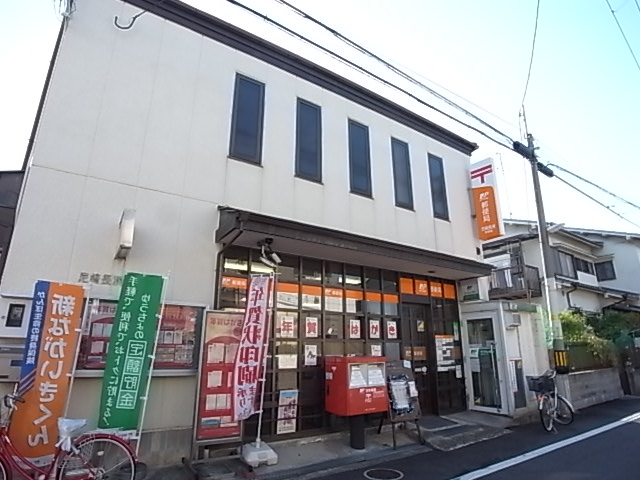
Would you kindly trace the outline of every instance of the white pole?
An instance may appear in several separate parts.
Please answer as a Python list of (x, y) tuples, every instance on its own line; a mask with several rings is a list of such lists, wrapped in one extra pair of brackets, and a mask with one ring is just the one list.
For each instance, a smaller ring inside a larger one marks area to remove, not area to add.
[(147, 380), (145, 396), (140, 398), (143, 400), (142, 410), (136, 431), (136, 447), (135, 451), (136, 457), (138, 456), (140, 447), (142, 430), (147, 405), (155, 359), (159, 335), (161, 323), (164, 311), (167, 289), (167, 285), (170, 275), (170, 270), (165, 277), (163, 275), (163, 285), (161, 297), (161, 306), (160, 313), (158, 314), (155, 339), (153, 347), (153, 352), (150, 356), (150, 366)]
[(66, 418), (71, 397), (75, 376), (75, 374), (79, 351), (81, 345), (84, 325), (87, 323), (88, 314), (91, 309), (90, 301), (91, 299), (91, 285), (88, 287), (83, 287), (86, 292), (87, 303), (79, 327), (79, 334), (77, 340), (74, 359), (70, 373), (69, 388), (64, 411), (63, 416)]
[(269, 335), (271, 323), (271, 320), (275, 310), (277, 285), (277, 276), (276, 269), (274, 269), (274, 273), (270, 274), (270, 282), (273, 286), (273, 292), (270, 305), (267, 311), (267, 318), (264, 341), (264, 350), (262, 370), (263, 370), (261, 381), (262, 382), (259, 412), (256, 441), (256, 448), (260, 449), (261, 443), (261, 432), (263, 416), (263, 412), (265, 389), (266, 380), (267, 360), (269, 341)]

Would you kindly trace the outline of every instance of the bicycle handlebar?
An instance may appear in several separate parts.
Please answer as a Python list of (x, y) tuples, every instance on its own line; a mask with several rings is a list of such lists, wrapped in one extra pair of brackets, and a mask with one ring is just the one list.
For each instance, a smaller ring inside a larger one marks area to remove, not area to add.
[(25, 403), (25, 400), (21, 397), (17, 395), (12, 394), (8, 394), (4, 396), (4, 404), (8, 409), (14, 408), (15, 401), (16, 402), (21, 403)]

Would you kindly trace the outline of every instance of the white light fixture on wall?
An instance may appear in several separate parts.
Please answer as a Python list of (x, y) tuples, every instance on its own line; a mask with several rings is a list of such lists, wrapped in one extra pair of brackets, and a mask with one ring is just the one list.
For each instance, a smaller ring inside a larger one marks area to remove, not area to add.
[(133, 245), (135, 218), (135, 209), (124, 209), (120, 220), (119, 227), (120, 231), (118, 248), (114, 258), (118, 259), (126, 259)]

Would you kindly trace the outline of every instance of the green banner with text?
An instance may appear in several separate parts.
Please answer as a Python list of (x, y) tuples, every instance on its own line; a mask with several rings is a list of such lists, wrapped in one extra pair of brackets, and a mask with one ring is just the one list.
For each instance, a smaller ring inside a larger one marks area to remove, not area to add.
[(107, 353), (98, 423), (99, 428), (137, 429), (140, 413), (142, 398), (145, 395), (159, 320), (163, 282), (163, 276), (128, 273), (124, 279), (111, 332)]

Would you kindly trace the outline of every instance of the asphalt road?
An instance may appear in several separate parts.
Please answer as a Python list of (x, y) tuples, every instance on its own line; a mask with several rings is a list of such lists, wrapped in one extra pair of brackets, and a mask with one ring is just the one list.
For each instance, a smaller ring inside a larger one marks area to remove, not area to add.
[(511, 433), (450, 452), (433, 451), (364, 468), (350, 470), (321, 477), (327, 480), (346, 480), (365, 479), (364, 472), (372, 468), (388, 468), (403, 472), (405, 480), (448, 480), (460, 477), (465, 479), (480, 478), (491, 480), (517, 479), (576, 480), (640, 479), (640, 420), (635, 421), (557, 449), (493, 473), (477, 476), (472, 473), (500, 463), (577, 436), (617, 421), (640, 411), (640, 397), (625, 397), (624, 399), (583, 410), (577, 414), (574, 423), (569, 426), (558, 426), (558, 433), (550, 434), (544, 431), (539, 423), (514, 428)]

